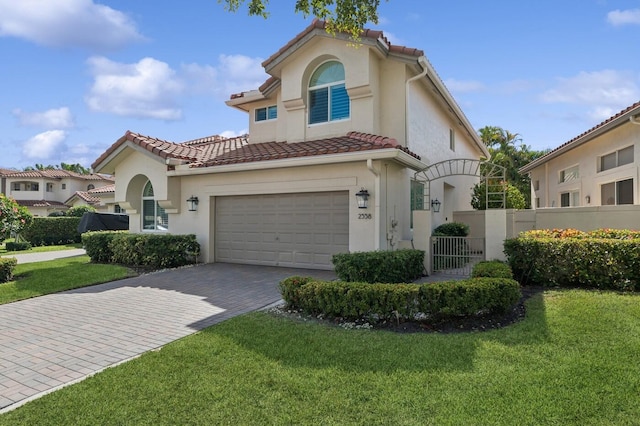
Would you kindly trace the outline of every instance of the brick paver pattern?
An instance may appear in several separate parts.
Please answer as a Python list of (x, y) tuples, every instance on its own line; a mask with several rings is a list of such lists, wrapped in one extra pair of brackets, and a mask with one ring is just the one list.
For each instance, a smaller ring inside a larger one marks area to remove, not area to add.
[(335, 279), (335, 272), (215, 263), (158, 272), (113, 282), (21, 301), (0, 306), (0, 412), (12, 409), (27, 401), (96, 373), (104, 369), (132, 358), (231, 317), (267, 306), (281, 300), (277, 285), (281, 279), (294, 275), (310, 275), (323, 279)]

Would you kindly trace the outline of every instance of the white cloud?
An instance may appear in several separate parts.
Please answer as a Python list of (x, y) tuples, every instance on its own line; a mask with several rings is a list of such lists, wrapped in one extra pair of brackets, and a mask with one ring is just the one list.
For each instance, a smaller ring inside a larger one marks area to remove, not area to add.
[(101, 50), (108, 50), (121, 47), (131, 42), (140, 41), (144, 39), (138, 32), (134, 21), (123, 13), (104, 5), (94, 3), (93, 0), (0, 0), (0, 36), (10, 36), (22, 38), (45, 46), (62, 47), (78, 47)]
[(225, 138), (232, 138), (245, 135), (249, 133), (247, 129), (242, 129), (244, 130), (236, 131), (230, 130), (226, 130), (220, 133), (219, 135)]
[(258, 57), (254, 58), (242, 55), (222, 55), (218, 56), (218, 62), (217, 66), (193, 64), (182, 65), (182, 73), (191, 91), (197, 93), (211, 93), (222, 99), (228, 99), (232, 94), (256, 89), (267, 80), (268, 76), (261, 65), (263, 59)]
[(476, 92), (483, 91), (485, 88), (484, 84), (478, 81), (470, 80), (462, 80), (448, 79), (444, 81), (446, 86), (451, 92), (462, 93)]
[(616, 10), (612, 11), (607, 14), (607, 22), (615, 26), (620, 26), (629, 24), (634, 25), (640, 25), (640, 9), (630, 9), (628, 10)]
[(556, 87), (545, 92), (541, 96), (542, 101), (549, 103), (571, 103), (595, 106), (627, 106), (636, 101), (640, 96), (640, 89), (635, 75), (629, 72), (609, 70), (590, 72), (581, 72), (576, 76), (568, 78), (558, 78)]
[(56, 109), (52, 109), (42, 112), (31, 113), (23, 111), (20, 109), (16, 109), (12, 112), (21, 126), (37, 127), (49, 129), (61, 129), (74, 127), (74, 120), (69, 108), (67, 107), (63, 107)]
[(27, 159), (34, 160), (45, 160), (64, 150), (64, 143), (67, 135), (65, 131), (61, 130), (50, 130), (34, 136), (25, 142), (24, 141), (22, 152)]
[(95, 80), (85, 100), (89, 107), (94, 111), (105, 112), (123, 116), (169, 120), (177, 120), (182, 118), (182, 111), (178, 106), (178, 97), (184, 93), (184, 85), (174, 70), (170, 68), (168, 64), (152, 58), (144, 58), (133, 64), (118, 63), (103, 57), (93, 57), (87, 60)]

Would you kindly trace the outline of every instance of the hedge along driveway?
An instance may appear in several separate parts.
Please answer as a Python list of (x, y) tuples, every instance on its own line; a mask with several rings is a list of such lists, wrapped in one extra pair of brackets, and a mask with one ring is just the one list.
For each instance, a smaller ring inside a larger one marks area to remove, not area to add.
[(105, 368), (122, 362), (231, 317), (254, 310), (279, 301), (278, 282), (292, 275), (311, 274), (320, 279), (334, 279), (333, 272), (216, 263), (164, 271), (90, 287), (48, 295), (0, 306), (0, 408), (11, 409), (33, 398), (84, 378)]

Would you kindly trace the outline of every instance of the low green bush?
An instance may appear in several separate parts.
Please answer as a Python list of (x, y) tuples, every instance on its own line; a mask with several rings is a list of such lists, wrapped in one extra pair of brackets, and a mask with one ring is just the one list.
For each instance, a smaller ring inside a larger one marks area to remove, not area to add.
[(92, 262), (99, 263), (108, 263), (112, 261), (113, 255), (110, 245), (112, 239), (119, 234), (129, 232), (127, 231), (91, 231), (82, 233), (81, 240), (87, 254), (91, 259)]
[(8, 258), (0, 258), (0, 283), (4, 283), (10, 281), (13, 277), (13, 272), (17, 264), (17, 259), (13, 257)]
[(458, 222), (449, 222), (440, 225), (433, 230), (432, 235), (435, 236), (453, 236), (464, 237), (468, 236), (469, 232), (469, 226), (466, 224)]
[(492, 261), (482, 261), (474, 265), (472, 269), (471, 276), (473, 278), (481, 277), (502, 278), (506, 278), (513, 279), (513, 274), (509, 265), (504, 262), (496, 260)]
[(334, 281), (316, 281), (309, 277), (292, 277), (280, 283), (281, 294), (288, 307), (302, 310), (313, 315), (321, 314), (331, 317), (338, 317), (350, 320), (366, 318), (370, 321), (387, 320), (413, 320), (419, 314), (424, 314), (427, 318), (438, 319), (471, 316), (484, 313), (505, 312), (516, 304), (521, 296), (520, 287), (517, 281), (505, 278), (481, 278), (425, 284), (392, 284)]
[(109, 248), (112, 253), (112, 262), (129, 266), (151, 268), (171, 268), (196, 263), (200, 248), (195, 235), (147, 234), (118, 233), (109, 241)]
[(544, 237), (522, 237), (505, 240), (504, 247), (508, 262), (517, 280), (524, 285), (564, 286), (605, 289), (623, 291), (632, 291), (639, 288), (640, 278), (640, 239), (634, 238), (629, 239), (585, 237), (581, 236), (576, 238)]
[(396, 283), (411, 282), (422, 275), (424, 268), (423, 264), (425, 252), (421, 250), (411, 249), (402, 249), (404, 250), (345, 253), (333, 255), (332, 260), (336, 273), (341, 280), (346, 281), (374, 283)]
[(16, 242), (12, 242), (10, 241), (5, 243), (6, 250), (9, 251), (22, 251), (31, 249), (32, 247), (31, 243), (30, 243), (26, 241)]
[(77, 217), (34, 217), (32, 223), (21, 233), (21, 237), (25, 240), (30, 242), (33, 246), (54, 245), (73, 243), (80, 243), (81, 237), (77, 230), (81, 218)]

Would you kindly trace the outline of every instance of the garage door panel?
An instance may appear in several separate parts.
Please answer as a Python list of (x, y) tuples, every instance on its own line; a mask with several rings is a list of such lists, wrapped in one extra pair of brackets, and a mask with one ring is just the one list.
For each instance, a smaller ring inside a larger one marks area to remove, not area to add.
[(332, 269), (331, 258), (334, 253), (348, 251), (348, 214), (349, 204), (348, 191), (337, 192), (220, 197), (216, 198), (215, 237), (216, 261), (323, 269)]

